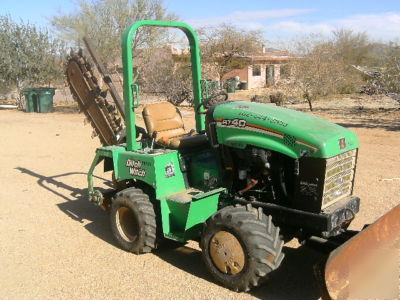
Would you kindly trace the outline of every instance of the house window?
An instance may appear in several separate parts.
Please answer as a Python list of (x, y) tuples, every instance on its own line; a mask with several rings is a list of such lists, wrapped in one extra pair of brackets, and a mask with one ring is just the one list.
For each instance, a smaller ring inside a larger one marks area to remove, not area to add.
[(259, 65), (253, 65), (252, 70), (252, 76), (261, 76), (261, 66)]
[(288, 79), (290, 76), (290, 66), (287, 64), (285, 64), (280, 66), (280, 78), (283, 79)]

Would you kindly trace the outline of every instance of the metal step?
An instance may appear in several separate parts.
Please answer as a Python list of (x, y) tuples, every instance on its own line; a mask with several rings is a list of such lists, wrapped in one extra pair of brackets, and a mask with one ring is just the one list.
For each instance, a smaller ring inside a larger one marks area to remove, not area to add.
[(193, 199), (193, 197), (198, 196), (204, 192), (202, 191), (194, 188), (190, 188), (190, 189), (179, 192), (168, 196), (167, 199), (176, 202), (183, 203), (187, 203), (192, 201)]

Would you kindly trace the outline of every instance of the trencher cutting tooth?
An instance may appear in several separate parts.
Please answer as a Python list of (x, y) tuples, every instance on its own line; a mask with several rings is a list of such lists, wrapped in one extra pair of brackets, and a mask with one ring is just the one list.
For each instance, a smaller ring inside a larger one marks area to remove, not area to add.
[(107, 87), (103, 87), (100, 92), (100, 94), (102, 97), (106, 97), (109, 89)]

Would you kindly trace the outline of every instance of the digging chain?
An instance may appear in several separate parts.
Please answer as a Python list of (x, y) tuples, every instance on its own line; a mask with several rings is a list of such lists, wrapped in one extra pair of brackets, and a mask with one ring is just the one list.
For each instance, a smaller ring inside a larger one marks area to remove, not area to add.
[[(92, 66), (85, 57), (81, 49), (77, 52), (72, 49), (67, 59), (65, 67), (65, 76), (74, 100), (79, 104), (80, 111), (84, 113), (88, 121), (94, 129), (92, 137), (98, 136), (103, 145), (110, 145), (116, 143), (118, 134), (124, 129), (124, 123), (119, 112), (114, 103), (110, 103), (107, 99), (108, 88), (101, 89), (98, 81), (93, 72)], [(75, 73), (78, 65), (80, 74)]]

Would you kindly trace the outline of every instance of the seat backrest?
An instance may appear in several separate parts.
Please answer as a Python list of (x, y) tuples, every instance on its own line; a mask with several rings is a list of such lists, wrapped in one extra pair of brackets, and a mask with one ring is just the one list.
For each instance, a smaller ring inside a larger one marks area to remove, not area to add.
[(180, 113), (178, 109), (172, 104), (168, 102), (161, 102), (163, 103), (150, 104), (146, 105), (143, 110), (143, 116), (146, 127), (149, 135), (153, 134), (156, 130), (158, 134), (157, 139), (163, 138), (169, 138), (179, 136), (185, 134), (184, 124)]

